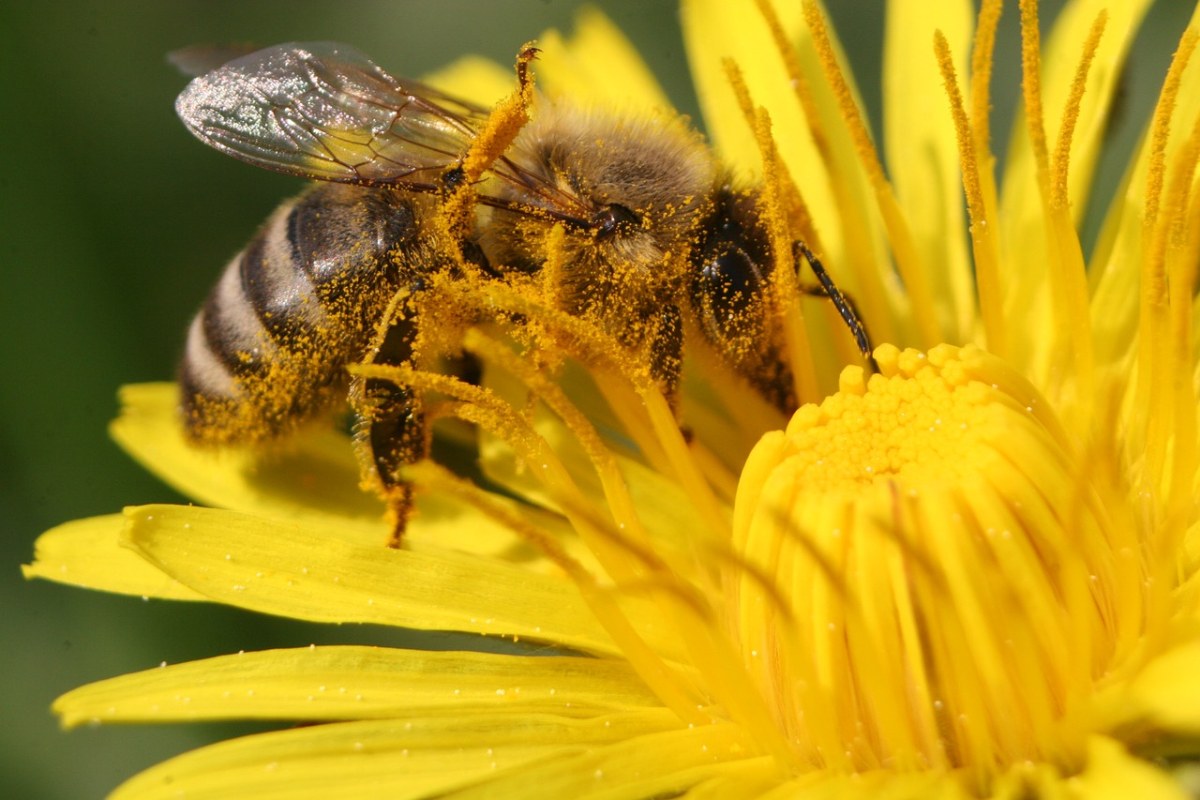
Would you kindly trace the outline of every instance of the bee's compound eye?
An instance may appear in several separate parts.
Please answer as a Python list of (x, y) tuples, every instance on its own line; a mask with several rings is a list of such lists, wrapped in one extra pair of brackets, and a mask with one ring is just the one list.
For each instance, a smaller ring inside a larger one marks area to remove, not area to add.
[(708, 259), (701, 268), (700, 283), (703, 291), (716, 305), (731, 309), (745, 305), (758, 289), (762, 277), (757, 266), (745, 251), (737, 247), (731, 247)]
[(592, 222), (595, 229), (600, 238), (607, 238), (622, 230), (627, 230), (641, 225), (641, 219), (639, 215), (626, 207), (619, 204), (609, 204), (597, 213)]

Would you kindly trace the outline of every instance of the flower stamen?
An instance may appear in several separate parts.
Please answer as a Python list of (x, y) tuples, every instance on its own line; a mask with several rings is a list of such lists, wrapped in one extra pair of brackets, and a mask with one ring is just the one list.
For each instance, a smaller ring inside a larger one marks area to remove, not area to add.
[(1171, 357), (1172, 339), (1170, 332), (1170, 297), (1166, 261), (1167, 242), (1171, 221), (1160, 219), (1166, 180), (1167, 151), (1174, 112), (1177, 107), (1183, 76), (1200, 37), (1195, 29), (1189, 28), (1183, 35), (1171, 63), (1153, 116), (1145, 186), (1145, 205), (1142, 233), (1145, 242), (1140, 273), (1141, 295), (1138, 322), (1138, 359), (1136, 407), (1145, 409), (1143, 420), (1146, 432), (1146, 477), (1151, 491), (1157, 492), (1166, 488), (1156, 484), (1164, 475), (1168, 449), (1168, 439), (1172, 436), (1174, 374), (1177, 368)]
[(871, 138), (846, 79), (841, 70), (820, 9), (813, 0), (805, 0), (803, 6), (805, 19), (813, 39), (820, 65), (832, 91), (859, 156), (859, 160), (870, 181), (886, 229), (898, 270), (911, 300), (911, 312), (922, 342), (928, 347), (941, 340), (935, 311), (937, 307), (926, 271), (906, 220), (887, 179)]
[[(987, 148), (986, 135), (981, 144), (973, 119), (968, 118), (957, 82), (953, 61), (948, 42), (940, 30), (935, 33), (935, 50), (956, 131), (964, 189), (970, 220), (970, 233), (977, 277), (977, 300), (981, 311), (985, 340), (990, 351), (1003, 358), (1008, 348), (1001, 289), (997, 232), (994, 225), (989, 225), (995, 206), (993, 185), (991, 206), (984, 189), (985, 181), (990, 180), (989, 169), (981, 170), (978, 154), (982, 152), (990, 169), (991, 155)], [(976, 47), (980, 44), (977, 34)]]
[[(822, 109), (802, 68), (800, 56), (796, 46), (786, 33), (775, 9), (765, 0), (756, 0), (757, 7), (771, 34), (775, 47), (783, 62), (797, 103), (802, 111), (813, 146), (828, 176), (845, 176), (847, 169), (854, 169), (853, 155), (834, 147), (822, 117)], [(856, 287), (857, 299), (865, 318), (872, 319), (872, 335), (883, 341), (895, 340), (897, 332), (885, 293), (885, 288), (868, 237), (845, 238), (845, 260), (858, 280)], [(865, 212), (865, 205), (855, 194), (853, 182), (837, 177), (833, 177), (827, 182), (844, 230), (867, 230), (870, 224)], [(799, 219), (797, 228), (807, 245), (816, 253), (828, 252), (812, 224), (805, 206), (805, 218)], [(736, 82), (730, 76), (744, 116), (753, 130), (754, 122), (750, 95), (738, 73)], [(858, 356), (845, 341), (842, 362), (851, 362)]]

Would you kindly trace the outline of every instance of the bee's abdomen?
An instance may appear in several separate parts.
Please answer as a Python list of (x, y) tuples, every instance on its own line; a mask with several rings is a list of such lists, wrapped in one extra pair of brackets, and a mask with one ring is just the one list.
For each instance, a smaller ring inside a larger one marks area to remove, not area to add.
[(414, 234), (412, 209), (392, 193), (323, 183), (277, 210), (250, 243), (229, 264), (190, 327), (179, 376), (183, 414), (188, 434), (197, 441), (219, 443), (263, 440), (283, 435), (325, 408), (345, 382), (345, 365), (362, 354), (377, 317), (397, 286), (396, 269), (388, 253)]

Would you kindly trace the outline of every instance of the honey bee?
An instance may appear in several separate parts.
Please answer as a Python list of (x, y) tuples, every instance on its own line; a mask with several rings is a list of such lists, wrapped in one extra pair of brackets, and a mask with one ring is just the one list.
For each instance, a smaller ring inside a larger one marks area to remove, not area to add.
[[(776, 261), (755, 188), (737, 189), (704, 142), (682, 119), (597, 113), (539, 100), (536, 113), (494, 157), (478, 183), (469, 221), (449, 249), (440, 216), (447, 197), (465, 180), (464, 159), (493, 112), (416, 82), (397, 80), (354, 49), (337, 43), (279, 45), (242, 56), (195, 78), (178, 98), (175, 110), (194, 135), (220, 151), (254, 165), (316, 181), (307, 191), (280, 206), (242, 252), (234, 257), (190, 326), (179, 374), (183, 427), (197, 444), (253, 443), (282, 438), (350, 396), (365, 481), (386, 498), (402, 534), (412, 490), (398, 475), (400, 468), (427, 455), (430, 441), (420, 396), (395, 382), (350, 375), (354, 363), (410, 364), (420, 330), (438, 315), (427, 289), (435, 279), (455, 279), (467, 270), (486, 281), (538, 273), (547, 267), (553, 237), (558, 274), (553, 307), (595, 325), (647, 368), (669, 399), (678, 387), (686, 329), (695, 329), (722, 361), (782, 412), (793, 411), (797, 398), (767, 293)], [(793, 258), (806, 257), (869, 359), (869, 342), (854, 310), (802, 244)], [(533, 50), (524, 53), (517, 72), (522, 87), (530, 80), (523, 68)]]

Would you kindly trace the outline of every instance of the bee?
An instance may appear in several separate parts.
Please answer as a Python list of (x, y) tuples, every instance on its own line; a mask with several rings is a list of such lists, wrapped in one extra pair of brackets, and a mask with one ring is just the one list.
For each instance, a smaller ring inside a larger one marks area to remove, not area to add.
[[(264, 168), (314, 180), (313, 186), (278, 208), (244, 250), (234, 257), (191, 324), (179, 373), (183, 426), (192, 441), (205, 444), (256, 443), (281, 439), (349, 397), (357, 418), (355, 437), (365, 478), (389, 503), (400, 539), (411, 502), (411, 488), (398, 476), (402, 467), (428, 455), (430, 438), (420, 396), (393, 381), (351, 375), (354, 363), (405, 365), (419, 360), (414, 343), (439, 314), (430, 285), (466, 276), (497, 281), (546, 271), (553, 239), (557, 268), (553, 307), (596, 326), (646, 368), (669, 399), (678, 387), (686, 329), (695, 329), (726, 365), (782, 412), (793, 411), (797, 397), (768, 294), (775, 257), (755, 188), (737, 189), (700, 136), (680, 118), (603, 114), (539, 100), (535, 115), (518, 129), (473, 188), (476, 202), (452, 247), (448, 247), (442, 209), (466, 176), (463, 159), (488, 124), (491, 111), (413, 81), (395, 79), (355, 49), (338, 43), (282, 44), (237, 58), (195, 78), (177, 99), (176, 110), (192, 134), (223, 153)], [(806, 257), (868, 358), (870, 346), (857, 314), (807, 249), (799, 243), (793, 261)], [(518, 62), (521, 87), (530, 80), (524, 69), (532, 49)]]

